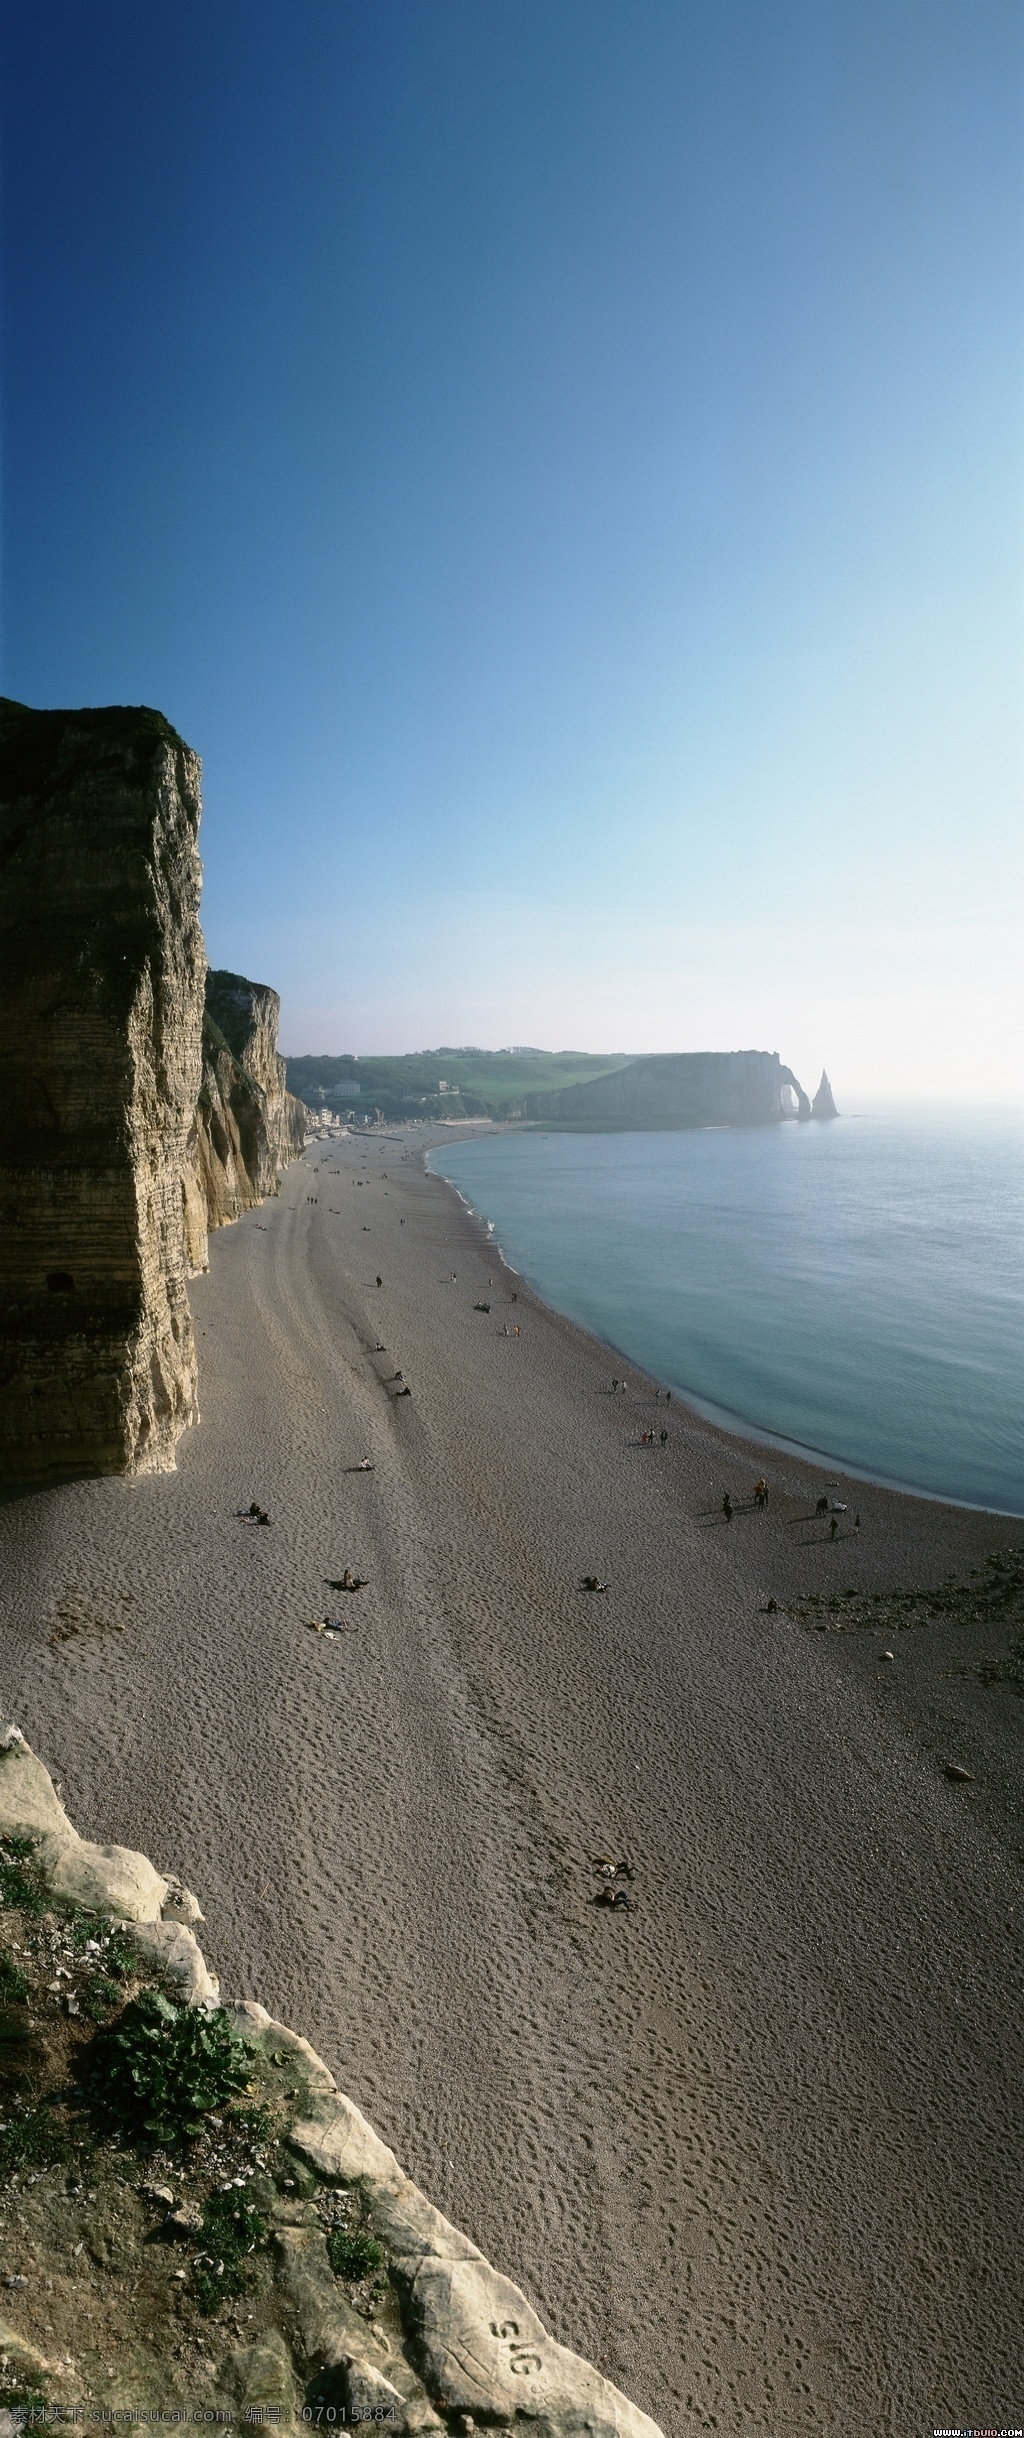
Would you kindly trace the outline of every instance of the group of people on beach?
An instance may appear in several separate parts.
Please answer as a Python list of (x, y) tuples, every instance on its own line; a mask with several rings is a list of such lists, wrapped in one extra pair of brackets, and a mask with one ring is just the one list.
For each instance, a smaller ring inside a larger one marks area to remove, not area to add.
[[(769, 1500), (769, 1491), (766, 1478), (762, 1475), (754, 1485), (752, 1503), (755, 1509), (762, 1511), (767, 1508)], [(731, 1523), (735, 1507), (727, 1488), (722, 1498), (722, 1514), (727, 1524)]]
[[(840, 1528), (840, 1518), (847, 1513), (847, 1502), (823, 1494), (816, 1500), (815, 1518), (830, 1518), (830, 1540), (834, 1541), (838, 1536)], [(754, 1485), (752, 1504), (757, 1510), (765, 1511), (769, 1503), (769, 1487), (763, 1474)], [(726, 1523), (730, 1525), (735, 1509), (730, 1493), (726, 1488), (721, 1503), (721, 1511)], [(860, 1534), (861, 1518), (858, 1511), (854, 1516), (852, 1528), (855, 1534)]]

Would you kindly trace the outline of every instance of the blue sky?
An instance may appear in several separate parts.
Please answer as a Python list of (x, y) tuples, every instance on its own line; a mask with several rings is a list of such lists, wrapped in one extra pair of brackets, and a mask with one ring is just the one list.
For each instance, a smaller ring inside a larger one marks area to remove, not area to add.
[(840, 1095), (1024, 1099), (1020, 1062), (1024, 10), (1011, 0), (378, 0), (7, 0), (4, 48), (3, 690), (38, 704), (145, 700), (160, 706), (204, 757), (205, 926), (211, 956), (281, 988), (285, 1048), (383, 1050), (465, 1041), (596, 1048), (777, 1047), (812, 1085), (824, 1060)]

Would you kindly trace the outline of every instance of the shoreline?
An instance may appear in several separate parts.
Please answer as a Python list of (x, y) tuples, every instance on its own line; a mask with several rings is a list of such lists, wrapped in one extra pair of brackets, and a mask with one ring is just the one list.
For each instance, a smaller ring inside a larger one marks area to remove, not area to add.
[[(892, 1637), (896, 1663), (880, 1667), (882, 1632), (806, 1631), (784, 1605), (823, 1592), (958, 1580), (1019, 1531), (993, 1515), (865, 1484), (862, 1533), (831, 1540), (813, 1513), (820, 1469), (724, 1431), (673, 1396), (667, 1448), (644, 1446), (655, 1390), (633, 1364), (627, 1395), (610, 1395), (605, 1347), (517, 1280), (446, 1180), (423, 1170), (418, 1131), (312, 1145), (271, 1200), (213, 1238), (210, 1273), (192, 1282), (203, 1422), (180, 1443), (176, 1474), (75, 1483), (0, 1511), (3, 1702), (52, 1772), (82, 1833), (142, 1850), (197, 1891), (223, 1980), (305, 2035), (437, 2207), (523, 2288), (557, 2338), (594, 2362), (675, 2438), (715, 2423), (723, 2438), (877, 2438), (881, 2430), (1000, 2416), (1023, 2371), (1014, 2261), (1021, 2251), (1024, 2030), (1006, 2001), (1024, 1960), (1023, 1702), (947, 1670), (1002, 1649), (1008, 1633), (938, 1621)], [(598, 1855), (629, 1858), (628, 1910), (596, 1905)], [(771, 1509), (755, 1515), (749, 1492), (762, 1469), (771, 1477)], [(245, 1530), (237, 1513), (258, 1497), (272, 1529)], [(334, 1638), (308, 1631), (324, 1607), (344, 1610)], [(356, 1599), (333, 1589), (346, 1566), (365, 1579)]]
[(671, 1385), (671, 1398), (743, 1445), (790, 1455), (812, 1469), (834, 1468), (838, 1479), (857, 1482), (913, 1499), (921, 1499), (968, 1513), (1024, 1525), (1024, 1510), (1008, 1510), (958, 1498), (866, 1468), (836, 1454), (785, 1436), (732, 1411), (686, 1386), (659, 1380), (625, 1348), (578, 1320), (548, 1299), (524, 1273), (517, 1270), (504, 1251), (496, 1233), (490, 1239), (487, 1232), (498, 1224), (485, 1219), (453, 1180), (426, 1166), (431, 1149), (444, 1147), (426, 1145), (422, 1153), (425, 1173), (456, 1196), (466, 1215), (479, 1229), (482, 1243), (490, 1247), (510, 1275), (520, 1280), (539, 1306), (570, 1322), (595, 1344), (628, 1366), (655, 1391)]

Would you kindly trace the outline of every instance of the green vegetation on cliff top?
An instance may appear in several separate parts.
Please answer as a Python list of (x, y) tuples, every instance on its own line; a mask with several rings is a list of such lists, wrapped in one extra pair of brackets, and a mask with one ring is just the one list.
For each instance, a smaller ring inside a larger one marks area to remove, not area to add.
[(319, 1105), (341, 1110), (351, 1106), (362, 1113), (379, 1107), (385, 1116), (467, 1115), (505, 1118), (519, 1114), (524, 1094), (552, 1091), (610, 1074), (631, 1063), (627, 1054), (602, 1055), (522, 1049), (487, 1051), (473, 1048), (443, 1049), (392, 1057), (293, 1057), (286, 1060), (288, 1089), (315, 1111)]

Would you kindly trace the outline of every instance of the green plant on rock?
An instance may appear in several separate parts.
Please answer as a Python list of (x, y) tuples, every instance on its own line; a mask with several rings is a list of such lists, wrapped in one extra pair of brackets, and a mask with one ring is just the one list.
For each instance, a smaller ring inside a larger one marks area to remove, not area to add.
[(210, 2317), (225, 2301), (236, 2299), (251, 2285), (250, 2257), (267, 2242), (267, 2224), (236, 2190), (212, 2193), (204, 2208), (201, 2234), (209, 2249), (198, 2255), (193, 2266), (193, 2290), (201, 2311)]
[(38, 2376), (27, 2382), (10, 2373), (0, 2371), (0, 2409), (17, 2411), (22, 2418), (33, 2415), (41, 2420), (49, 2417), (51, 2409), (38, 2381)]
[(180, 2009), (155, 1989), (146, 1988), (127, 2004), (115, 2027), (97, 2036), (91, 2096), (135, 2134), (166, 2145), (199, 2135), (205, 2115), (222, 2105), (250, 2079), (250, 2060), (223, 2010)]
[(11, 1834), (0, 1839), (0, 1908), (38, 1915), (46, 1910), (48, 1900), (40, 1871), (34, 1862), (35, 1842), (32, 1838)]
[(0, 2078), (7, 2079), (24, 2075), (28, 2070), (33, 2051), (33, 2027), (26, 2005), (29, 1989), (27, 1978), (10, 1956), (0, 1951)]
[(361, 2279), (383, 2268), (385, 2261), (384, 2250), (374, 2239), (363, 2232), (342, 2227), (332, 2227), (327, 2234), (327, 2250), (331, 2266), (337, 2276), (352, 2280)]
[(99, 1974), (90, 1981), (81, 1996), (82, 2010), (95, 2023), (105, 2023), (121, 2000), (123, 1994), (117, 1983)]
[(25, 1974), (7, 1953), (0, 1949), (0, 2002), (8, 2005), (13, 2004), (21, 2005), (27, 2000), (29, 1987)]
[(231, 2125), (251, 2140), (272, 2141), (278, 2130), (278, 2123), (273, 2110), (261, 2102), (244, 2101), (235, 2103), (231, 2110)]

